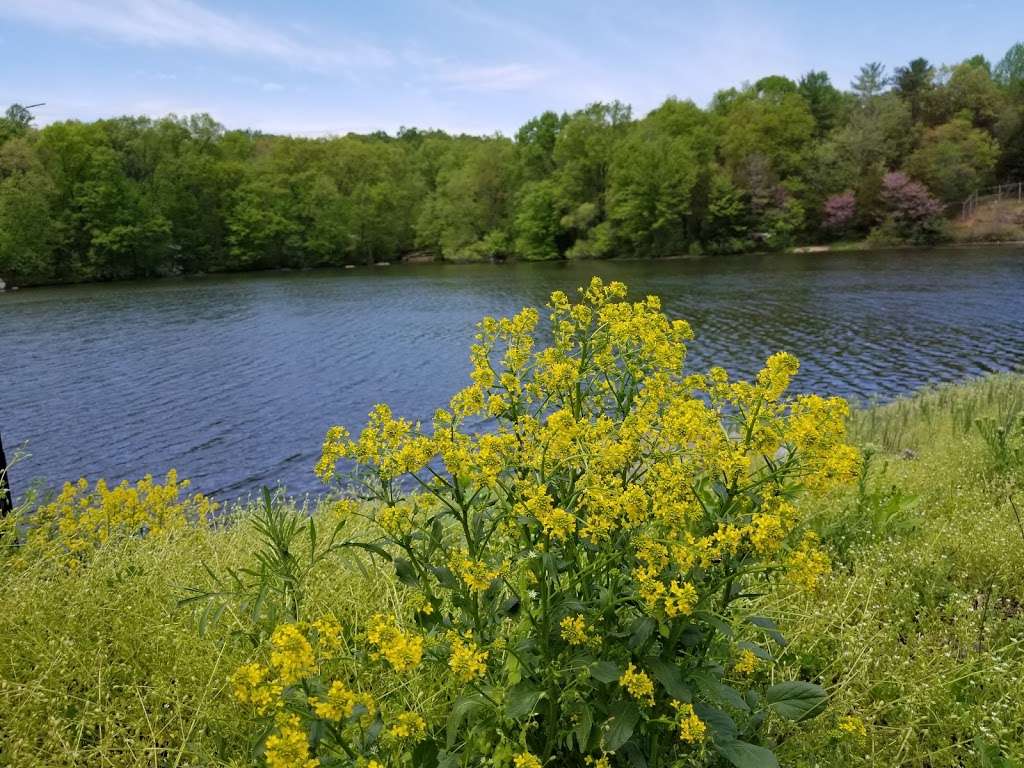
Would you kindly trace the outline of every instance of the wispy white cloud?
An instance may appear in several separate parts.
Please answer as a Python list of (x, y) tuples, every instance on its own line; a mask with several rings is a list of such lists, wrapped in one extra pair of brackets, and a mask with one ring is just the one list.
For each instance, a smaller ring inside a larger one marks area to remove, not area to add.
[(265, 92), (277, 92), (285, 90), (285, 86), (279, 83), (273, 82), (266, 82), (262, 84), (261, 89)]
[(531, 88), (546, 79), (547, 73), (543, 70), (527, 65), (517, 63), (495, 66), (462, 66), (444, 63), (429, 78), (440, 85), (460, 90), (488, 92), (493, 91), (515, 91)]
[(390, 66), (394, 60), (386, 49), (358, 40), (339, 41), (335, 48), (311, 44), (250, 21), (231, 17), (206, 8), (191, 0), (4, 0), (0, 5), (0, 16), (12, 17), (49, 27), (86, 31), (136, 45), (200, 48), (230, 54), (270, 58), (298, 68), (316, 71), (334, 71)]

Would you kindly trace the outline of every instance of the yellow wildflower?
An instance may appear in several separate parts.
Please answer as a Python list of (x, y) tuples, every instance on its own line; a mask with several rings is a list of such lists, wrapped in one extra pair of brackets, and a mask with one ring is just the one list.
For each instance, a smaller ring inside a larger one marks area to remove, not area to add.
[(271, 636), (271, 666), (275, 668), (283, 685), (290, 686), (315, 672), (315, 661), (312, 647), (297, 625), (291, 624), (277, 626)]
[(482, 650), (473, 642), (471, 634), (463, 637), (454, 632), (448, 632), (448, 639), (451, 646), (451, 650), (448, 665), (458, 681), (462, 683), (467, 683), (484, 675), (487, 669), (486, 664), (489, 654), (487, 650)]
[(590, 633), (590, 629), (585, 619), (582, 615), (576, 615), (575, 617), (564, 617), (560, 623), (562, 638), (571, 645), (576, 646), (586, 645), (593, 639)]
[(576, 519), (573, 515), (560, 508), (555, 507), (545, 487), (537, 485), (527, 489), (524, 495), (523, 500), (517, 507), (517, 514), (532, 516), (540, 523), (545, 534), (556, 540), (564, 540), (575, 532)]
[(309, 625), (316, 633), (318, 654), (322, 660), (331, 660), (340, 649), (342, 644), (342, 627), (339, 621), (333, 616), (323, 616), (314, 621)]
[(670, 618), (690, 615), (699, 600), (699, 596), (695, 587), (690, 583), (682, 583), (674, 582), (669, 585), (669, 591), (665, 599), (665, 613)]
[(389, 727), (388, 734), (394, 739), (398, 739), (407, 740), (415, 742), (422, 740), (426, 734), (426, 722), (419, 714), (411, 712), (403, 712), (398, 715), (394, 724)]
[(449, 567), (470, 589), (476, 592), (483, 592), (487, 590), (500, 573), (500, 569), (492, 569), (482, 562), (471, 558), (467, 550), (463, 549), (452, 553), (449, 559)]
[(266, 739), (266, 763), (269, 768), (316, 768), (320, 764), (318, 759), (310, 756), (308, 736), (302, 727), (300, 718), (296, 715), (287, 715), (281, 714), (276, 720), (277, 731)]
[(514, 768), (542, 768), (542, 764), (539, 758), (528, 752), (524, 752), (515, 756), (513, 760)]
[(376, 712), (376, 704), (370, 693), (354, 692), (340, 680), (332, 683), (324, 698), (314, 697), (310, 699), (310, 706), (318, 717), (332, 721), (339, 721), (352, 717), (360, 705), (365, 710), (359, 719), (365, 726), (372, 720)]
[(373, 659), (385, 658), (398, 673), (404, 672), (417, 666), (422, 659), (424, 640), (422, 636), (404, 632), (392, 621), (377, 613), (371, 621), (366, 637), (378, 650), (372, 654)]
[(640, 701), (649, 705), (654, 705), (654, 687), (651, 678), (644, 672), (638, 669), (631, 662), (619, 680), (619, 684), (628, 691), (631, 696)]
[(804, 589), (811, 590), (817, 585), (821, 577), (829, 573), (831, 569), (829, 558), (820, 548), (816, 534), (808, 532), (797, 549), (791, 553), (786, 563), (787, 567), (787, 576), (791, 582)]
[(698, 743), (704, 740), (706, 732), (706, 725), (697, 715), (692, 704), (673, 701), (672, 705), (676, 712), (676, 721), (680, 740), (687, 743)]
[(757, 668), (759, 660), (757, 656), (749, 649), (743, 649), (740, 653), (738, 658), (733, 666), (734, 671), (740, 674), (750, 674)]
[(231, 678), (235, 698), (242, 703), (251, 705), (261, 714), (265, 714), (278, 700), (283, 687), (278, 683), (270, 679), (270, 670), (259, 663), (251, 663), (240, 666)]
[(848, 715), (840, 718), (838, 725), (838, 729), (845, 734), (856, 737), (862, 738), (866, 737), (867, 733), (866, 727), (864, 722), (860, 717)]

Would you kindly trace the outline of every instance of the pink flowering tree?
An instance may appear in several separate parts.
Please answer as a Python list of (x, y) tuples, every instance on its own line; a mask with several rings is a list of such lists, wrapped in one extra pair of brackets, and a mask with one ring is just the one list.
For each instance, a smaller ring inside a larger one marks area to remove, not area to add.
[(837, 235), (845, 234), (850, 230), (856, 215), (856, 199), (853, 191), (845, 191), (838, 194), (832, 195), (825, 201), (823, 213), (823, 225), (825, 229)]
[(926, 244), (938, 242), (946, 237), (946, 223), (942, 216), (943, 206), (928, 190), (924, 185), (901, 172), (890, 172), (883, 177), (880, 197), (886, 211), (886, 218), (872, 234), (876, 238), (887, 241)]

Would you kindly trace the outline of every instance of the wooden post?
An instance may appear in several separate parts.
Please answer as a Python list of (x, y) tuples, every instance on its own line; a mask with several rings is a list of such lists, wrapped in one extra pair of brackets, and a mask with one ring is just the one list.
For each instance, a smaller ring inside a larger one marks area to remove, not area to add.
[(13, 501), (8, 476), (8, 467), (2, 441), (2, 435), (0, 435), (0, 517), (4, 517), (13, 511)]

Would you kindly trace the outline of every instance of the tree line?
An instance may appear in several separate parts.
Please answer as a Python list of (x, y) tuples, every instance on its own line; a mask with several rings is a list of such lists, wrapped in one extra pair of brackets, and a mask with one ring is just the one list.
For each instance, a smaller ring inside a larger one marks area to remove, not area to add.
[(996, 66), (979, 55), (952, 66), (934, 66), (921, 57), (888, 73), (880, 63), (866, 64), (848, 89), (837, 88), (824, 71), (810, 71), (797, 81), (775, 75), (717, 93), (706, 108), (672, 97), (639, 119), (625, 103), (595, 103), (572, 113), (545, 112), (524, 124), (513, 137), (457, 135), (418, 129), (314, 139), (226, 129), (209, 116), (121, 117), (90, 122), (66, 121), (35, 128), (31, 111), (14, 104), (0, 121), (0, 278), (20, 283), (103, 280), (199, 272), (370, 263), (417, 253), (452, 260), (537, 260), (728, 253), (783, 248), (799, 242), (870, 236), (880, 242), (933, 242), (949, 235), (943, 209), (989, 183), (1024, 179), (1024, 44), (1016, 44)]

